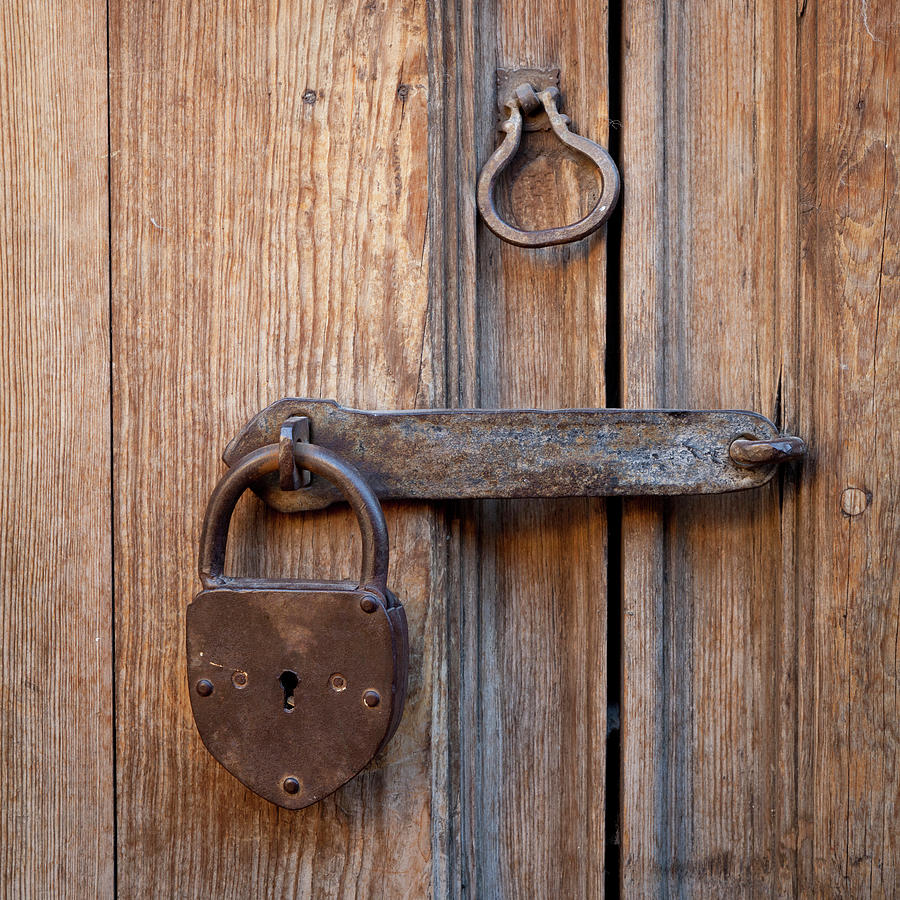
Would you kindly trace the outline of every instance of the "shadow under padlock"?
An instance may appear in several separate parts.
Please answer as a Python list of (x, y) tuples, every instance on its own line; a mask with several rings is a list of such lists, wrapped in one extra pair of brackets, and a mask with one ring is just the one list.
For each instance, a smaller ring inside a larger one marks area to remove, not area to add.
[(387, 589), (388, 537), (380, 502), (354, 467), (332, 452), (312, 444), (291, 442), (297, 466), (331, 481), (357, 514), (363, 540), (362, 571), (358, 583), (232, 578), (223, 574), (228, 528), (237, 500), (254, 481), (279, 469), (280, 445), (272, 444), (250, 452), (224, 475), (210, 497), (203, 526), (199, 566), (203, 588), (187, 609), (187, 660), (192, 710), (202, 741), (216, 760), (247, 787), (270, 802), (289, 809), (301, 809), (332, 793), (366, 766), (394, 733), (402, 715), (407, 685), (408, 643), (406, 615), (398, 599)]

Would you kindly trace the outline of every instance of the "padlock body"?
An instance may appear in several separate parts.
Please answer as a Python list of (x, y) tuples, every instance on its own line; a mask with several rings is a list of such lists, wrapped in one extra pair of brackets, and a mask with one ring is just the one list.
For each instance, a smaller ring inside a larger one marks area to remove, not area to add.
[(292, 584), (249, 588), (228, 586), (201, 591), (187, 609), (187, 660), (191, 703), (199, 734), (210, 753), (248, 788), (269, 801), (285, 808), (300, 809), (327, 796), (363, 769), (392, 734), (399, 721), (405, 699), (408, 647), (405, 613), (393, 596), (374, 589), (359, 590)]

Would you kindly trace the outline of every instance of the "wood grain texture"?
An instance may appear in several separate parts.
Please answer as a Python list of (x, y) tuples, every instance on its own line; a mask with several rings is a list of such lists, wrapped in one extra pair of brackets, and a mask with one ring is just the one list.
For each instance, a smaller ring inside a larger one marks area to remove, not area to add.
[(626, 894), (668, 896), (890, 896), (897, 886), (897, 689), (896, 456), (891, 443), (899, 408), (895, 380), (885, 375), (900, 363), (895, 311), (897, 284), (895, 155), (897, 130), (896, 11), (889, 3), (753, 4), (737, 7), (647, 2), (625, 6), (623, 312), (624, 402), (628, 405), (742, 406), (760, 411), (808, 439), (813, 453), (801, 470), (787, 470), (780, 484), (745, 498), (626, 504), (624, 527), (623, 883)]
[[(779, 27), (775, 4), (726, 5), (697, 3), (637, 2), (625, 6), (622, 164), (625, 183), (622, 270), (623, 396), (625, 406), (752, 408), (795, 428), (795, 411), (779, 409), (782, 341), (778, 326), (779, 303), (791, 301), (777, 275), (782, 199), (779, 187), (779, 129), (792, 129), (781, 117), (776, 79)], [(701, 897), (774, 892), (779, 847), (776, 825), (779, 796), (778, 668), (782, 562), (779, 535), (779, 486), (774, 484), (748, 495), (625, 504), (623, 527), (623, 886), (626, 894)]]
[(0, 660), (0, 884), (5, 897), (54, 896), (67, 885), (85, 896), (109, 896), (113, 889), (114, 867), (109, 395), (106, 23), (105, 2), (38, 3), (25, 1), (0, 7), (0, 285), (3, 343), (0, 412), (4, 425), (0, 448)]
[[(279, 810), (244, 789), (204, 750), (191, 720), (184, 666), (184, 609), (197, 588), (196, 551), (205, 502), (222, 468), (218, 458), (225, 443), (254, 412), (281, 396), (321, 397), (364, 408), (428, 406), (435, 400), (427, 284), (427, 91), (425, 11), (422, 3), (111, 3), (112, 184), (114, 332), (117, 633), (119, 884), (124, 896), (423, 896), (432, 878), (432, 778), (439, 793), (446, 766), (432, 748), (433, 690), (439, 699), (441, 608), (433, 606), (432, 515), (425, 506), (387, 509), (392, 549), (390, 583), (405, 601), (411, 636), (411, 689), (401, 729), (375, 764), (335, 795), (299, 814)], [(358, 567), (358, 537), (347, 509), (301, 517), (277, 516), (247, 497), (233, 524), (229, 566), (232, 572), (345, 577)]]
[[(604, 760), (606, 731), (605, 650), (605, 515), (600, 501), (544, 502), (518, 501), (462, 504), (448, 513), (452, 538), (449, 561), (450, 708), (459, 712), (448, 724), (452, 749), (452, 796), (460, 798), (449, 838), (449, 881), (452, 893), (470, 896), (601, 896), (603, 890)], [(432, 112), (442, 124), (441, 146), (432, 153), (447, 182), (441, 213), (449, 227), (436, 239), (433, 295), (446, 297), (446, 401), (452, 406), (533, 407), (602, 406), (605, 333), (605, 244), (602, 234), (568, 247), (534, 251), (504, 245), (477, 221), (474, 204), (475, 177), (498, 142), (495, 75), (498, 67), (560, 66), (565, 108), (580, 133), (605, 143), (607, 132), (606, 6), (579, 2), (446, 5), (433, 19), (432, 82), (442, 90)], [(527, 135), (512, 178), (500, 187), (500, 206), (524, 228), (575, 219), (596, 200), (597, 181), (560, 152), (549, 134)]]
[(796, 365), (801, 373), (794, 400), (802, 430), (809, 435), (815, 456), (784, 527), (796, 562), (787, 587), (801, 615), (798, 654), (797, 758), (798, 763), (798, 890), (828, 896), (895, 896), (900, 884), (900, 672), (898, 666), (900, 619), (900, 382), (900, 159), (896, 156), (900, 134), (900, 11), (896, 3), (832, 1), (812, 4), (801, 21), (802, 140), (800, 310)]

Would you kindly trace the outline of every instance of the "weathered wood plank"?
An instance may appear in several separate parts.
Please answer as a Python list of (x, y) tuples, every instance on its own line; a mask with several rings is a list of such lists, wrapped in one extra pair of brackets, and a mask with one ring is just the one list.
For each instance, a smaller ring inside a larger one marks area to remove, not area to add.
[[(779, 107), (779, 93), (793, 88), (774, 79), (779, 51), (795, 32), (793, 15), (780, 22), (774, 3), (727, 4), (633, 2), (624, 6), (623, 139), (624, 213), (622, 265), (623, 403), (627, 406), (748, 408), (795, 426), (796, 411), (779, 409), (782, 343), (778, 328), (778, 310), (792, 304), (791, 285), (780, 283), (779, 230), (786, 213), (779, 178), (782, 152), (797, 131)], [(777, 485), (748, 495), (666, 502), (626, 502), (623, 523), (623, 887), (627, 895), (713, 897), (774, 892), (780, 848), (776, 817), (781, 798), (778, 665), (782, 559)]]
[(68, 885), (86, 896), (110, 896), (114, 877), (114, 822), (110, 502), (106, 5), (100, 2), (37, 3), (24, 1), (0, 7), (0, 294), (2, 298), (2, 377), (0, 381), (2, 520), (0, 539), (0, 660), (0, 882), (7, 897), (53, 896)]
[[(603, 891), (604, 761), (606, 731), (605, 606), (605, 517), (601, 501), (464, 503), (452, 511), (449, 595), (451, 706), (459, 706), (458, 718), (448, 723), (453, 747), (453, 795), (460, 798), (449, 849), (452, 891), (469, 896), (601, 896)], [(433, 83), (440, 85), (444, 176), (449, 183), (443, 211), (446, 230), (434, 252), (443, 281), (433, 283), (433, 297), (447, 291), (447, 404), (454, 406), (568, 407), (602, 405), (605, 334), (605, 243), (601, 235), (568, 247), (533, 252), (501, 243), (475, 218), (474, 189), (477, 173), (498, 142), (495, 76), (498, 67), (559, 66), (566, 110), (580, 133), (605, 143), (607, 132), (606, 4), (529, 2), (447, 5), (438, 17), (442, 68), (432, 65)], [(574, 220), (596, 200), (597, 182), (556, 146), (550, 134), (527, 135), (512, 181), (500, 186), (500, 205), (525, 228)]]
[(782, 486), (753, 500), (625, 505), (625, 597), (623, 849), (625, 892), (671, 896), (776, 895), (887, 896), (898, 883), (897, 665), (900, 582), (896, 567), (897, 455), (892, 446), (900, 405), (894, 372), (900, 360), (897, 297), (897, 17), (894, 4), (835, 2), (787, 6), (770, 2), (733, 9), (694, 4), (649, 3), (626, 6), (624, 161), (627, 196), (623, 245), (624, 379), (627, 405), (751, 405), (808, 438), (813, 454), (800, 473), (787, 472)]
[[(423, 896), (431, 880), (432, 778), (439, 796), (445, 766), (432, 746), (434, 667), (440, 668), (442, 617), (434, 603), (432, 513), (425, 507), (387, 509), (392, 548), (391, 583), (406, 602), (412, 645), (410, 696), (401, 728), (377, 763), (336, 795), (298, 814), (282, 812), (245, 790), (206, 753), (192, 724), (184, 672), (184, 609), (197, 588), (196, 551), (204, 503), (222, 467), (218, 457), (225, 443), (254, 412), (281, 396), (331, 397), (365, 409), (434, 405), (426, 246), (427, 167), (425, 15), (424, 3), (146, 3), (111, 2), (112, 182), (114, 312), (119, 812), (119, 883), (125, 896)], [(346, 577), (358, 566), (358, 538), (347, 510), (294, 518), (275, 515), (248, 498), (234, 524), (230, 566), (234, 572)]]
[(809, 5), (801, 24), (802, 95), (801, 276), (797, 385), (792, 399), (815, 454), (795, 503), (786, 509), (786, 530), (797, 565), (789, 584), (803, 619), (798, 652), (797, 740), (800, 868), (797, 881), (800, 892), (834, 896), (895, 896), (900, 884), (900, 673), (898, 667), (900, 616), (900, 451), (900, 301), (900, 49), (900, 11), (896, 3), (830, 0)]

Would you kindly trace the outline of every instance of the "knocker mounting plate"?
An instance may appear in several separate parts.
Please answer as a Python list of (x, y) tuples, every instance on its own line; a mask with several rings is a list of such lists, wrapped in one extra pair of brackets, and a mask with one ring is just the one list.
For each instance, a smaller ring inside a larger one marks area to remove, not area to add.
[[(545, 67), (543, 68), (515, 68), (507, 69), (501, 68), (497, 70), (497, 107), (498, 113), (497, 128), (502, 131), (509, 116), (509, 105), (517, 102), (516, 89), (524, 83), (530, 84), (536, 93), (551, 88), (559, 89), (560, 79), (560, 71), (558, 67)], [(552, 129), (550, 120), (545, 110), (541, 107), (523, 116), (523, 132), (547, 131)], [(570, 124), (569, 116), (562, 116), (566, 123)]]

